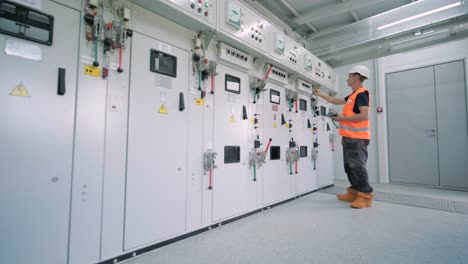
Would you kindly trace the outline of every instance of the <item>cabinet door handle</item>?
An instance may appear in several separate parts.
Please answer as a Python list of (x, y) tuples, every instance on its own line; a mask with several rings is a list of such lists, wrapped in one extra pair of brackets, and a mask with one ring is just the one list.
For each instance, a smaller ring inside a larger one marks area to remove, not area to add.
[(66, 91), (65, 78), (66, 80), (66, 70), (63, 68), (59, 68), (58, 71), (58, 79), (57, 94), (61, 96), (65, 95)]
[(185, 109), (184, 95), (181, 91), (179, 94), (179, 111), (184, 111)]

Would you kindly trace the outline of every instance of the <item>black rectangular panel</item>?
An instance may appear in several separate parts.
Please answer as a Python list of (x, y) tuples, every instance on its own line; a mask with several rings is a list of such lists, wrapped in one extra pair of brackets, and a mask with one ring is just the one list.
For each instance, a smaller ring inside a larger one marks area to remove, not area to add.
[(225, 146), (224, 149), (224, 162), (225, 164), (230, 163), (240, 163), (240, 146)]
[(0, 33), (5, 34), (35, 42), (51, 46), (53, 41), (54, 17), (53, 16), (34, 9), (29, 8), (20, 4), (15, 3), (11, 1), (0, 1)]
[(307, 149), (309, 148), (306, 146), (300, 146), (300, 156), (301, 158), (306, 157), (307, 157), (308, 153)]
[(227, 91), (233, 93), (240, 94), (241, 92), (241, 79), (238, 77), (233, 76), (228, 74), (225, 74), (225, 91)]
[(324, 106), (320, 106), (320, 115), (322, 116), (326, 116), (327, 112), (327, 108)]
[(173, 78), (177, 77), (177, 57), (163, 52), (152, 49), (151, 48), (150, 61), (150, 71), (168, 76), (175, 77)]
[(300, 99), (299, 104), (300, 110), (303, 111), (307, 111), (307, 101), (303, 99)]
[(280, 104), (280, 92), (272, 89), (270, 89), (270, 102), (276, 104)]
[(280, 146), (271, 146), (270, 149), (270, 160), (279, 160), (281, 157), (280, 152), (281, 154), (281, 151)]

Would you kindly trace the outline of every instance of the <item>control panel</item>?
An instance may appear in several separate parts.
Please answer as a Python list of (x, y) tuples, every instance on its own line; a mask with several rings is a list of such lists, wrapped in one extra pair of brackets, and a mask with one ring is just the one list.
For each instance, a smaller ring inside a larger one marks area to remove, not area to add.
[(325, 77), (324, 85), (328, 87), (333, 90), (337, 89), (336, 88), (336, 73), (334, 69), (327, 65), (324, 65), (324, 69)]
[(324, 64), (321, 60), (317, 59), (313, 64), (314, 78), (318, 80), (322, 83), (324, 82), (325, 78), (324, 68)]
[(312, 95), (312, 84), (301, 79), (297, 79), (296, 84), (296, 90), (310, 95), (311, 93)]
[(308, 74), (312, 74), (313, 70), (313, 55), (309, 52), (307, 50), (303, 49), (302, 56), (302, 60), (303, 70)]
[(268, 79), (269, 80), (273, 81), (281, 85), (287, 85), (288, 83), (288, 73), (278, 68), (273, 66), (270, 72)]
[(294, 69), (297, 69), (301, 62), (300, 56), (302, 47), (297, 43), (288, 37), (277, 29), (272, 27), (271, 32), (272, 39), (270, 55), (278, 60)]
[(130, 0), (133, 2), (142, 7), (167, 18), (175, 21), (189, 28), (194, 26), (193, 22), (180, 14), (181, 12), (186, 15), (187, 15), (193, 19), (206, 23), (214, 27), (215, 25), (215, 11), (217, 7), (217, 0), (162, 0), (158, 1), (138, 0)]
[(219, 28), (230, 36), (239, 39), (246, 44), (255, 48), (266, 54), (268, 47), (269, 31), (270, 25), (253, 11), (246, 7), (246, 6), (235, 0), (226, 0), (220, 2)]
[[(190, 4), (190, 9), (191, 13), (203, 18), (204, 17), (209, 17), (212, 12), (213, 8), (212, 4), (209, 2), (212, 0), (189, 0)], [(169, 1), (172, 2), (178, 2), (176, 1)], [(186, 2), (184, 1), (179, 1), (182, 2)], [(185, 9), (188, 9), (188, 5), (187, 8)]]
[(245, 69), (250, 70), (252, 69), (252, 57), (246, 53), (243, 52), (224, 43), (220, 42), (217, 44), (218, 52), (218, 58), (223, 61), (239, 66)]

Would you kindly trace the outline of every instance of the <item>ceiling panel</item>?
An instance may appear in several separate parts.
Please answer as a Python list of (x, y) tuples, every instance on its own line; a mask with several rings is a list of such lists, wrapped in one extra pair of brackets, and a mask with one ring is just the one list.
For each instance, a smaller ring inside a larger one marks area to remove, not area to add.
[(377, 5), (373, 5), (359, 9), (357, 11), (361, 17), (361, 19), (368, 18), (393, 9), (403, 6), (412, 2), (413, 1), (405, 0), (393, 0), (391, 1), (386, 1), (381, 3)]
[[(305, 12), (309, 11), (313, 9), (318, 8), (335, 3), (340, 0), (313, 0), (315, 1), (307, 0), (285, 0), (292, 6), (298, 10)], [(279, 2), (278, 0), (270, 1), (272, 0), (264, 2)]]
[[(309, 41), (308, 49), (333, 66), (343, 65), (357, 59), (349, 57), (358, 51), (368, 57), (365, 58), (372, 58), (385, 55), (395, 51), (392, 47), (392, 43), (396, 40), (405, 42), (405, 50), (411, 50), (414, 41), (414, 48), (421, 48), (425, 44), (430, 45), (463, 37), (468, 34), (466, 23), (468, 16), (468, 2), (455, 0), (331, 0), (243, 0), (247, 2), (256, 2), (274, 14), (295, 31)], [(453, 4), (459, 1), (460, 6), (449, 11), (440, 12), (441, 17), (434, 20), (430, 17), (420, 17), (416, 20), (392, 27), (387, 30), (377, 30), (378, 24), (385, 24), (383, 19), (397, 20), (421, 13), (418, 8), (426, 6), (437, 8), (437, 6)], [(436, 34), (435, 27), (446, 34), (436, 40), (428, 40), (426, 43), (424, 39), (413, 40), (417, 32)], [(387, 13), (399, 14), (401, 18), (391, 18)], [(383, 34), (375, 36), (374, 32)], [(459, 12), (454, 16), (452, 12)], [(411, 24), (418, 26), (411, 28)]]
[(316, 26), (321, 30), (340, 25), (342, 25), (350, 24), (356, 21), (352, 17), (351, 13), (347, 12), (342, 14), (338, 16), (331, 16), (324, 18), (323, 18), (318, 21), (315, 21), (311, 23), (315, 25)]

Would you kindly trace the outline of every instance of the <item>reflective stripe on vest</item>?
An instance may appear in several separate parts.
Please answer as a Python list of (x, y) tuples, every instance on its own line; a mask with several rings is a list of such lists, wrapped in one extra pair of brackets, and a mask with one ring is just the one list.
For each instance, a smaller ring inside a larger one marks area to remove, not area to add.
[(359, 128), (355, 128), (347, 126), (341, 125), (340, 123), (340, 129), (349, 130), (349, 131), (358, 132), (362, 132), (369, 131), (369, 127)]
[[(366, 139), (370, 139), (370, 124), (369, 119), (365, 121), (355, 122), (345, 121), (341, 121), (340, 124), (339, 135), (352, 138)], [(347, 117), (356, 115), (353, 110), (358, 93), (366, 92), (366, 89), (361, 87), (348, 97), (348, 99), (343, 109), (342, 115)], [(369, 108), (370, 106), (370, 97), (369, 99)]]

